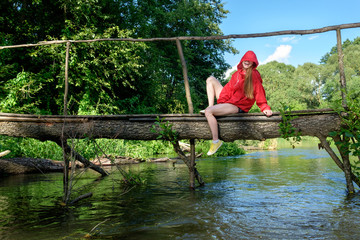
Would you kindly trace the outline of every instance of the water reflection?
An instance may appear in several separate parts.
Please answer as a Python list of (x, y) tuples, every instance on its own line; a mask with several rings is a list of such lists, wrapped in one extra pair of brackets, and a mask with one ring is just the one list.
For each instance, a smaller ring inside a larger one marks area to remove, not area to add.
[(197, 168), (207, 184), (193, 192), (188, 189), (188, 171), (184, 164), (142, 164), (127, 166), (133, 172), (139, 172), (146, 181), (144, 186), (137, 187), (125, 194), (118, 186), (119, 174), (114, 174), (100, 181), (95, 181), (98, 175), (89, 170), (78, 183), (87, 186), (87, 190), (94, 193), (93, 198), (82, 201), (74, 208), (62, 208), (56, 202), (61, 196), (62, 174), (38, 175), (27, 175), (0, 179), (0, 239), (78, 239), (93, 230), (98, 238), (123, 239), (305, 239), (358, 239), (360, 235), (360, 228), (357, 223), (360, 219), (360, 196), (346, 197), (344, 176), (325, 152), (312, 148), (298, 148), (275, 151), (260, 151), (237, 157), (211, 158), (198, 160)]

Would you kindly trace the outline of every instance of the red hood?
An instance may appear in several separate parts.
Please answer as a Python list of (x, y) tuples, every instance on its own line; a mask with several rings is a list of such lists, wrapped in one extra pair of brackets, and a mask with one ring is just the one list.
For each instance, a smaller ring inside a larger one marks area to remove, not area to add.
[(237, 66), (238, 71), (239, 70), (243, 68), (242, 63), (244, 61), (249, 61), (254, 62), (254, 70), (258, 65), (259, 64), (256, 56), (254, 52), (252, 51), (247, 51), (242, 58), (240, 62)]

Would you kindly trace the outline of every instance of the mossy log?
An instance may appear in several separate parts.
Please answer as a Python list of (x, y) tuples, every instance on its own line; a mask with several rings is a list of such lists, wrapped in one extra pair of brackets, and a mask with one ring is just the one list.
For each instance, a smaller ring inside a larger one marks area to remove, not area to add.
[[(205, 116), (198, 114), (175, 114), (119, 115), (105, 115), (101, 116), (97, 115), (87, 116), (72, 115), (66, 116), (14, 114), (0, 113), (0, 135), (5, 135), (15, 137), (26, 137), (38, 139), (44, 141), (48, 140), (57, 141), (63, 136), (67, 138), (102, 138), (117, 139), (140, 140), (157, 140), (158, 134), (151, 131), (151, 128), (156, 121), (157, 116), (171, 123), (173, 129), (179, 133), (179, 140), (184, 139), (211, 139), (211, 133), (206, 120)], [(251, 140), (262, 140), (280, 137), (279, 124), (282, 120), (281, 114), (277, 113), (270, 117), (266, 117), (261, 113), (240, 113), (217, 118), (219, 126), (219, 135), (222, 140), (227, 141), (233, 141), (238, 139)], [(340, 124), (340, 118), (338, 114), (328, 109), (321, 109), (317, 110), (297, 111), (290, 113), (298, 118), (291, 120), (292, 125), (300, 131), (303, 136), (328, 136), (329, 132), (339, 130)]]
[(62, 162), (54, 161), (46, 159), (42, 159), (36, 158), (37, 159), (29, 158), (12, 158), (10, 159), (0, 159), (0, 176), (9, 174), (10, 175), (18, 174), (33, 173), (42, 173), (55, 172), (59, 172), (63, 171), (63, 164)]

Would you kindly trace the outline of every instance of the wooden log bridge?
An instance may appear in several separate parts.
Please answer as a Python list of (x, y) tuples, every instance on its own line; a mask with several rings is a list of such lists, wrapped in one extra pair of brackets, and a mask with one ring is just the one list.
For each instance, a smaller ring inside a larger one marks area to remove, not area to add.
[[(0, 135), (4, 135), (14, 137), (25, 137), (37, 139), (43, 141), (50, 140), (55, 142), (63, 148), (68, 154), (72, 149), (60, 140), (74, 138), (80, 139), (85, 138), (102, 138), (136, 140), (158, 140), (158, 134), (150, 130), (158, 118), (170, 123), (172, 127), (179, 135), (178, 140), (189, 139), (192, 146), (190, 159), (185, 159), (185, 155), (179, 154), (189, 168), (190, 172), (190, 187), (194, 187), (194, 179), (196, 178), (201, 185), (203, 183), (195, 167), (195, 143), (194, 139), (211, 139), (211, 133), (205, 116), (198, 114), (139, 114), (117, 115), (36, 115), (22, 114), (0, 113)], [(262, 140), (281, 137), (279, 125), (283, 120), (280, 112), (276, 112), (270, 117), (263, 116), (263, 113), (241, 113), (218, 117), (219, 135), (222, 140), (229, 142), (240, 139), (247, 140)], [(291, 112), (291, 117), (297, 117), (291, 120), (291, 124), (304, 136), (313, 136), (318, 137), (323, 145), (326, 145), (326, 138), (330, 132), (339, 130), (341, 122), (339, 115), (331, 109), (319, 109), (313, 110), (295, 111)], [(77, 153), (74, 154), (76, 159), (103, 175), (108, 175), (105, 171), (97, 166), (93, 165)], [(337, 165), (342, 169), (345, 169), (342, 163), (339, 159), (333, 158)], [(174, 145), (175, 150), (179, 150), (179, 147)], [(329, 147), (325, 149), (329, 152)]]
[[(158, 140), (158, 134), (151, 131), (151, 128), (158, 117), (172, 124), (172, 129), (179, 133), (179, 140), (186, 139), (211, 139), (211, 133), (204, 115), (197, 114), (141, 114), (119, 115), (36, 115), (20, 114), (0, 113), (0, 135), (5, 135), (15, 137), (28, 137), (44, 141), (48, 140), (57, 141), (63, 136), (80, 139), (85, 138), (102, 138), (136, 140)], [(262, 140), (280, 137), (279, 124), (282, 120), (280, 113), (276, 112), (271, 117), (267, 117), (262, 113), (240, 113), (221, 117), (217, 117), (219, 126), (219, 135), (222, 140), (229, 142), (240, 139), (247, 140)], [(292, 125), (298, 129), (305, 136), (328, 136), (329, 132), (339, 130), (340, 124), (340, 119), (337, 113), (329, 109), (320, 109), (316, 110), (294, 111), (290, 115), (298, 117), (291, 121)]]

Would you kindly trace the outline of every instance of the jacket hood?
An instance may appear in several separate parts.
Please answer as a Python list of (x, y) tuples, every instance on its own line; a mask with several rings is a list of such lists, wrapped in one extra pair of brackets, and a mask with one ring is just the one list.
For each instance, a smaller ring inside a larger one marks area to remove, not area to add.
[(237, 65), (237, 69), (239, 70), (244, 68), (243, 67), (242, 62), (245, 61), (249, 61), (254, 62), (254, 70), (258, 65), (259, 64), (256, 56), (254, 52), (252, 51), (247, 51), (241, 59), (240, 63)]

